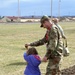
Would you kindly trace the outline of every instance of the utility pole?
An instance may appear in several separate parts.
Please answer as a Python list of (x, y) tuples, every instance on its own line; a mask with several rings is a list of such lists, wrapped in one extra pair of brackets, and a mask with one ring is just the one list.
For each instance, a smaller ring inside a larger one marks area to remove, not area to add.
[(52, 0), (51, 1), (51, 20), (53, 18), (52, 15), (52, 8), (53, 4)]
[(60, 20), (60, 4), (61, 0), (59, 0), (58, 3), (58, 17)]
[(20, 9), (19, 4), (19, 0), (18, 1), (18, 23), (20, 20)]

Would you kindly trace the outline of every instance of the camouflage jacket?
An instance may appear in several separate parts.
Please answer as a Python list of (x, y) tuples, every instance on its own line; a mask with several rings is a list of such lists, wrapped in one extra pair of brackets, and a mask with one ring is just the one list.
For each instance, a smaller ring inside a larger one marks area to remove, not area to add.
[[(46, 42), (47, 46), (47, 51), (45, 55), (47, 57), (51, 56), (50, 55), (55, 53), (55, 55), (61, 55), (62, 53), (63, 48), (62, 39), (60, 32), (57, 26), (56, 25), (52, 25), (51, 29), (49, 31), (48, 29), (44, 37), (44, 38), (41, 39), (32, 43), (30, 43), (30, 46), (37, 46), (44, 45)], [(59, 42), (59, 43), (58, 44), (58, 42)]]
[(66, 39), (66, 37), (62, 28), (59, 24), (57, 24), (55, 25), (59, 28), (62, 38), (65, 39)]

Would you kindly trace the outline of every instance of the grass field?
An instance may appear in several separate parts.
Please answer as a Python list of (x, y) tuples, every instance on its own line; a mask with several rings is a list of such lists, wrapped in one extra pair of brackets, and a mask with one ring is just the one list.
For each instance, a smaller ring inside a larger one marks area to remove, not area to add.
[[(0, 75), (23, 75), (24, 70), (26, 65), (26, 63), (23, 58), (23, 54), (26, 50), (25, 51), (24, 45), (25, 43), (29, 43), (40, 39), (44, 36), (46, 30), (42, 28), (40, 28), (40, 24), (38, 23), (34, 23), (30, 24), (32, 23), (20, 24), (15, 24), (17, 23), (13, 24), (9, 23), (10, 24), (6, 23), (8, 24), (0, 24)], [(68, 47), (70, 51), (70, 56), (66, 57), (63, 58), (63, 63), (62, 61), (61, 69), (67, 68), (71, 66), (75, 65), (75, 22), (60, 22), (59, 24), (61, 25), (64, 31), (66, 36), (67, 36), (68, 42)], [(36, 47), (40, 56), (41, 56), (41, 58), (43, 57), (46, 51), (46, 50), (45, 46), (38, 46), (40, 47)], [(44, 75), (45, 71), (45, 70), (47, 63), (42, 63), (40, 66), (40, 67), (42, 74), (43, 75)]]

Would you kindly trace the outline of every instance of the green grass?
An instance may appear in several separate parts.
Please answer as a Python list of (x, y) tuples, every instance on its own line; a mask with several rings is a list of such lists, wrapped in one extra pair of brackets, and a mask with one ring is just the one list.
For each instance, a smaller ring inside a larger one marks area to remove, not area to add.
[[(25, 51), (24, 45), (25, 43), (29, 43), (40, 39), (44, 36), (46, 30), (42, 28), (40, 28), (40, 24), (38, 23), (30, 24), (32, 23), (28, 24), (27, 23), (25, 24), (18, 24), (14, 23), (16, 24), (0, 24), (0, 75), (23, 75), (24, 70), (26, 66), (26, 63), (23, 58), (23, 54), (26, 50)], [(75, 57), (74, 59), (75, 54), (74, 49), (75, 51), (75, 38), (74, 40), (75, 36), (75, 22), (60, 22), (59, 24), (61, 25), (64, 30), (65, 34), (67, 37), (68, 41), (68, 45), (70, 52), (70, 56), (65, 58), (63, 58), (63, 63), (62, 61), (61, 69), (67, 68), (74, 65), (75, 63)], [(38, 51), (40, 56), (41, 56), (41, 58), (43, 57), (46, 51), (46, 50), (45, 46), (38, 46), (40, 47), (36, 47)], [(42, 74), (43, 75), (45, 72), (46, 67), (47, 63), (42, 63), (40, 66), (40, 67)]]

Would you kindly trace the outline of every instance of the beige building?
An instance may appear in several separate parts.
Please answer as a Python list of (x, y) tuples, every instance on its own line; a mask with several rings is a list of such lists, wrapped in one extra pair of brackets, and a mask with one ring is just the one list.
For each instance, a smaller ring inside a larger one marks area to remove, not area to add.
[(11, 16), (6, 16), (4, 17), (3, 17), (1, 21), (4, 22), (20, 22), (20, 18), (14, 16), (10, 17)]

